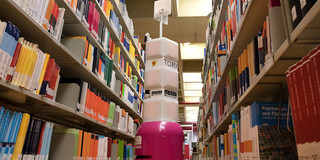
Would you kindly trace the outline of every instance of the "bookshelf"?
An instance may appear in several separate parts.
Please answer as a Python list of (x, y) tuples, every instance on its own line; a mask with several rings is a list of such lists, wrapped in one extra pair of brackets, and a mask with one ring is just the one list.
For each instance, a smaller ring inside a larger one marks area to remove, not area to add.
[(35, 117), (71, 127), (77, 128), (100, 134), (122, 139), (129, 141), (133, 141), (134, 136), (123, 132), (106, 125), (82, 114), (64, 105), (36, 94), (30, 92), (11, 84), (9, 84), (3, 81), (0, 81), (0, 97), (6, 100), (1, 100), (0, 104), (6, 106), (6, 108), (11, 109), (22, 112), (32, 113)]
[[(119, 8), (119, 7), (115, 1), (116, 0), (111, 1), (111, 2), (114, 7), (114, 10), (119, 19), (119, 21), (122, 26), (122, 28), (125, 32), (131, 41), (134, 42), (133, 36), (126, 23)], [(135, 48), (136, 54), (138, 54), (138, 58), (142, 65), (140, 65), (144, 68), (142, 69), (145, 69), (145, 64), (143, 63), (144, 61), (141, 56), (140, 51), (139, 51), (136, 43), (133, 43), (133, 45)]]
[[(10, 21), (21, 30), (23, 38), (24, 37), (31, 42), (39, 44), (41, 50), (50, 54), (55, 61), (61, 68), (60, 74), (67, 78), (70, 77), (77, 77), (82, 79), (87, 82), (114, 102), (126, 111), (132, 118), (142, 120), (141, 116), (123, 100), (109, 87), (92, 72), (83, 65), (82, 61), (77, 59), (71, 52), (58, 41), (53, 38), (45, 29), (36, 22), (11, 0), (4, 0), (0, 2), (0, 19), (4, 21)], [(61, 124), (112, 137), (121, 139), (132, 142), (134, 140), (134, 136), (123, 132), (84, 115), (64, 105), (41, 96), (1, 80), (0, 83), (0, 96), (2, 97), (0, 103), (12, 109), (34, 114), (35, 117)], [(63, 33), (67, 33), (68, 36), (73, 34), (78, 36), (83, 35), (87, 36), (91, 44), (95, 47), (104, 52), (103, 48), (95, 38), (91, 34), (84, 24), (80, 21), (66, 2), (62, 0), (56, 0), (57, 4), (61, 7), (65, 8), (65, 24), (63, 29)], [(119, 70), (114, 66), (114, 70), (117, 72), (116, 77), (124, 81), (123, 82), (128, 84), (129, 87), (134, 90), (136, 96), (142, 100), (141, 96), (137, 93), (130, 83), (125, 79)], [(127, 60), (133, 68), (133, 74), (135, 74), (139, 77), (139, 81), (143, 84), (143, 80), (130, 59), (127, 52), (124, 53), (127, 55)], [(116, 37), (115, 31), (109, 29), (111, 25), (107, 23), (105, 24), (111, 33), (112, 37)], [(122, 45), (121, 50), (125, 51), (125, 49), (118, 38), (118, 43)]]
[[(93, 36), (85, 25), (78, 17), (67, 2), (64, 0), (58, 0), (57, 2), (59, 6), (64, 8), (66, 9), (65, 16), (66, 17), (65, 21), (65, 25), (63, 31), (64, 34), (70, 36), (78, 36), (80, 35), (87, 36), (89, 40), (92, 44), (93, 46), (98, 48), (101, 52), (105, 52), (103, 48)], [(100, 18), (104, 24), (107, 28), (113, 41), (115, 42), (116, 46), (120, 47), (121, 50), (123, 54), (122, 54), (125, 60), (129, 63), (132, 68), (132, 73), (138, 76), (138, 81), (140, 81), (144, 85), (144, 81), (131, 59), (130, 60), (129, 55), (127, 51), (121, 42), (114, 28), (110, 23), (101, 8), (97, 2), (96, 7), (100, 14)]]
[[(207, 133), (207, 137), (203, 137), (203, 142), (207, 144), (212, 141), (214, 135), (228, 132), (228, 127), (232, 122), (231, 117), (231, 113), (236, 113), (241, 110), (241, 106), (249, 105), (258, 100), (273, 99), (276, 101), (280, 101), (274, 97), (286, 96), (288, 95), (287, 82), (285, 73), (288, 68), (297, 62), (311, 50), (319, 44), (320, 40), (319, 36), (320, 30), (320, 1), (317, 1), (294, 30), (292, 28), (291, 14), (288, 1), (282, 0), (281, 2), (282, 6), (281, 8), (285, 21), (284, 23), (287, 34), (286, 38), (278, 50), (273, 53), (269, 61), (266, 62), (264, 67), (246, 90), (233, 105), (229, 106), (225, 115), (211, 133)], [(213, 91), (212, 97), (207, 97), (205, 94), (204, 97), (210, 98), (208, 108), (203, 118), (202, 125), (205, 129), (212, 107), (212, 99), (216, 99), (223, 91), (226, 84), (228, 73), (229, 70), (236, 65), (237, 59), (253, 38), (258, 32), (264, 19), (268, 14), (268, 1), (250, 1), (249, 4), (234, 41), (224, 69), (222, 72), (220, 80), (215, 86), (212, 86)], [(214, 61), (214, 53), (212, 53), (210, 59)], [(208, 74), (208, 70), (204, 70), (204, 74)], [(212, 63), (204, 63), (210, 66)], [(207, 79), (203, 79), (204, 84)], [(221, 10), (221, 12), (227, 12), (222, 10)]]

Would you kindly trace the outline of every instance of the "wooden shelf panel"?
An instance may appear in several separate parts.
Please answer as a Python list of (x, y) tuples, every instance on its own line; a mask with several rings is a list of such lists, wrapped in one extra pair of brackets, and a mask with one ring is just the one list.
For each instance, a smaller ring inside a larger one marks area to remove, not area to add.
[(38, 118), (50, 121), (64, 125), (81, 129), (96, 133), (105, 135), (130, 141), (133, 141), (134, 136), (115, 129), (97, 121), (78, 112), (71, 108), (42, 96), (33, 93), (24, 89), (11, 84), (4, 81), (0, 79), (0, 90), (1, 104), (7, 108), (17, 111), (29, 113)]

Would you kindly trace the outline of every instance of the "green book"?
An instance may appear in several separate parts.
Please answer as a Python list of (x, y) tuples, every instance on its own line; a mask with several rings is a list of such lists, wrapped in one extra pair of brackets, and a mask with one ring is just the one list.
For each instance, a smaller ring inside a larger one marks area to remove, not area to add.
[(104, 79), (106, 83), (108, 79), (109, 65), (109, 58), (105, 55), (101, 56), (105, 59), (105, 65), (104, 78)]
[(122, 140), (119, 141), (118, 150), (118, 160), (123, 160), (124, 148), (124, 141)]
[(109, 125), (107, 126), (112, 126), (113, 124), (114, 115), (115, 109), (115, 103), (114, 102), (110, 102), (109, 110), (107, 124)]
[(122, 88), (121, 97), (123, 101), (124, 99), (125, 91), (126, 85), (124, 84), (122, 84)]
[(111, 87), (110, 83), (111, 83), (113, 66), (113, 60), (111, 59), (109, 59), (108, 66), (109, 66), (108, 69), (108, 75), (107, 84), (110, 88)]

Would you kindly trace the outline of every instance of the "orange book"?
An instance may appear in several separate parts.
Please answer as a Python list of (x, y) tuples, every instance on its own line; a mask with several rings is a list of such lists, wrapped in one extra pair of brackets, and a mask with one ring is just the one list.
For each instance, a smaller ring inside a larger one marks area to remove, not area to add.
[(109, 113), (110, 102), (108, 101), (104, 102), (106, 103), (106, 112), (104, 112), (105, 114), (105, 119), (106, 117), (105, 122), (107, 125), (107, 120)]
[(98, 155), (98, 151), (99, 137), (98, 135), (95, 135), (94, 144), (94, 150), (93, 159), (96, 160), (96, 159)]
[(94, 149), (95, 143), (95, 135), (93, 134), (91, 134), (90, 139), (90, 144), (91, 142), (90, 147), (90, 152), (89, 157), (92, 157), (93, 160), (94, 155), (94, 151), (95, 147)]
[(88, 113), (88, 111), (90, 103), (90, 88), (89, 90), (90, 85), (88, 85), (86, 99), (84, 113), (84, 115), (88, 116), (89, 111)]
[(43, 24), (43, 29), (44, 27), (47, 31), (49, 27), (49, 20), (51, 15), (52, 9), (54, 5), (54, 0), (50, 0), (49, 3), (46, 13), (46, 14)]
[(87, 144), (88, 142), (87, 141), (87, 137), (88, 133), (87, 132), (83, 132), (83, 139), (82, 144), (83, 142), (82, 147), (82, 151), (81, 158), (82, 156), (83, 160), (86, 160), (87, 157), (86, 152), (87, 147), (85, 147), (89, 144)]

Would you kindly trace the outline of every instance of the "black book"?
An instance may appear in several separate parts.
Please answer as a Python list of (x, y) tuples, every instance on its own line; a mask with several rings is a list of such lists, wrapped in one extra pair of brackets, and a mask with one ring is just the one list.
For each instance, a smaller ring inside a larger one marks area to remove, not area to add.
[(99, 65), (100, 53), (98, 49), (96, 48), (94, 48), (94, 54), (93, 63), (92, 72), (96, 74), (97, 76), (98, 74), (98, 69)]
[(297, 28), (295, 27), (301, 22), (302, 18), (302, 13), (301, 9), (300, 2), (299, 0), (290, 0), (289, 2), (290, 6), (291, 16), (293, 24), (293, 28)]
[(36, 155), (37, 153), (39, 142), (41, 129), (44, 122), (40, 120), (38, 120), (38, 121), (35, 128), (34, 137), (33, 142), (30, 144), (32, 144), (30, 148), (31, 148), (31, 153), (29, 154), (33, 155)]
[(103, 24), (101, 20), (99, 20), (99, 24), (98, 33), (97, 32), (98, 36), (97, 39), (98, 37), (98, 41), (102, 47), (102, 40), (101, 42), (102, 36), (102, 29), (104, 25)]
[(260, 72), (259, 65), (259, 56), (258, 41), (258, 37), (254, 37), (253, 41), (253, 45), (254, 49), (253, 48), (254, 52), (254, 65), (255, 73), (257, 76)]
[(303, 1), (301, 0), (300, 3), (301, 8), (302, 18), (306, 16), (306, 15), (313, 6), (316, 1), (314, 0), (303, 0)]
[(36, 121), (33, 117), (29, 123), (28, 129), (27, 132), (26, 139), (25, 139), (23, 148), (22, 152), (23, 156), (24, 154), (28, 154), (28, 153), (30, 149), (30, 144), (32, 139), (34, 128), (36, 124)]

